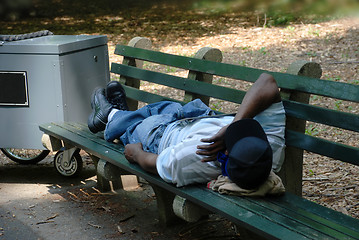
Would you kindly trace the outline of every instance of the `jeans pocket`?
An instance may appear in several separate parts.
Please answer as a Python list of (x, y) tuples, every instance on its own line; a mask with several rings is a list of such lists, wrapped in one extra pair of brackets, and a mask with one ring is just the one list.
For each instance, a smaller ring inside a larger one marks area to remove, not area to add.
[(168, 124), (161, 124), (155, 128), (148, 134), (146, 139), (144, 139), (144, 142), (142, 142), (144, 150), (145, 151), (155, 153), (159, 152), (158, 151), (159, 144), (163, 135), (164, 132)]

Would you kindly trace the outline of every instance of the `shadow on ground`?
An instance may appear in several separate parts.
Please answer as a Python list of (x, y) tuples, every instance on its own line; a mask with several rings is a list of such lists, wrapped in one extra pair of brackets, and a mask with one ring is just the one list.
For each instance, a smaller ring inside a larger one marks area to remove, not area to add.
[(21, 165), (4, 160), (4, 156), (0, 153), (0, 239), (26, 239), (30, 240), (45, 239), (55, 240), (60, 239), (132, 239), (208, 239), (238, 239), (232, 224), (216, 215), (210, 215), (207, 219), (194, 223), (179, 222), (175, 225), (166, 227), (159, 224), (157, 211), (156, 198), (152, 189), (146, 182), (141, 182), (137, 188), (126, 190), (117, 190), (113, 192), (102, 192), (97, 189), (94, 167), (91, 163), (84, 161), (84, 169), (77, 178), (66, 178), (59, 175), (52, 165), (52, 159), (48, 158), (36, 165)]

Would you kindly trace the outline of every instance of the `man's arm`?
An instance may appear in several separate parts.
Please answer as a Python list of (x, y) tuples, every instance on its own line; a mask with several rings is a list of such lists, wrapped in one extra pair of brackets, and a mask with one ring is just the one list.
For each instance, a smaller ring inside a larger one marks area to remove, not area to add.
[(281, 101), (280, 93), (276, 82), (274, 78), (269, 74), (263, 73), (252, 86), (248, 91), (245, 96), (239, 109), (235, 117), (234, 122), (245, 118), (252, 118), (267, 108), (274, 103)]
[(156, 162), (158, 155), (153, 153), (147, 152), (144, 151), (141, 143), (137, 143), (133, 144), (126, 144), (124, 153), (127, 160), (131, 163), (137, 163), (146, 171), (156, 174), (158, 174), (156, 166)]
[[(260, 76), (248, 91), (246, 94), (234, 119), (233, 122), (246, 118), (252, 118), (267, 108), (274, 103), (281, 101), (280, 93), (276, 82), (274, 78), (268, 74), (264, 73), (260, 75)], [(198, 150), (196, 154), (208, 156), (201, 161), (212, 161), (216, 160), (217, 152), (225, 150), (224, 137), (228, 124), (212, 137), (206, 139), (202, 139), (202, 142), (211, 144), (201, 145), (197, 146)]]

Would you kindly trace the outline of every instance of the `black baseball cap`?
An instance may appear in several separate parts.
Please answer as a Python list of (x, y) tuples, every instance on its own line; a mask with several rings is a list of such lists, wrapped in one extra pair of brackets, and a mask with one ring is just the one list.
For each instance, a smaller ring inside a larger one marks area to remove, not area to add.
[(240, 187), (246, 189), (255, 189), (265, 182), (269, 175), (272, 167), (272, 160), (273, 156), (271, 148), (266, 135), (260, 124), (255, 119), (243, 119), (233, 123), (227, 128), (225, 136), (225, 142), (229, 158), (226, 164), (225, 169), (230, 179)]

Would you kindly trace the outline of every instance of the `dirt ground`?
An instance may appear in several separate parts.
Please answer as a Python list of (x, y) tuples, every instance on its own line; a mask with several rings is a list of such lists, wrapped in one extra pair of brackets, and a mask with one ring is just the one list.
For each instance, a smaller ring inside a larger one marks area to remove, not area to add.
[(239, 239), (231, 223), (215, 215), (194, 224), (190, 224), (183, 222), (165, 228), (159, 224), (155, 196), (150, 186), (146, 182), (141, 182), (139, 187), (103, 193), (96, 188), (96, 179), (94, 167), (86, 154), (82, 156), (84, 161), (84, 168), (79, 177), (75, 178), (68, 178), (60, 176), (53, 167), (51, 155), (36, 165), (21, 165), (14, 163), (0, 153), (0, 239), (9, 240), (40, 240), (75, 239), (81, 240), (96, 239), (156, 239), (160, 240), (171, 239), (208, 239), (209, 234), (214, 239)]

